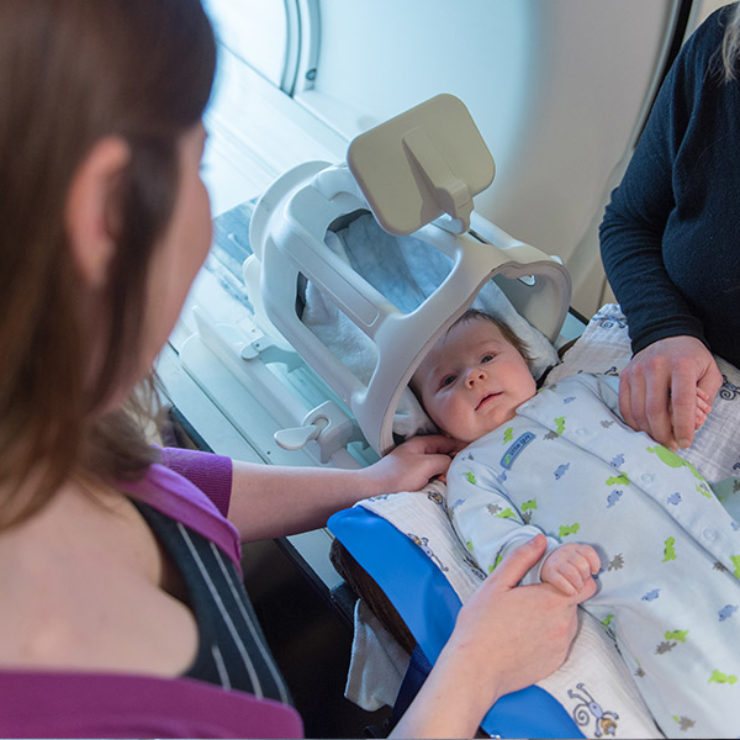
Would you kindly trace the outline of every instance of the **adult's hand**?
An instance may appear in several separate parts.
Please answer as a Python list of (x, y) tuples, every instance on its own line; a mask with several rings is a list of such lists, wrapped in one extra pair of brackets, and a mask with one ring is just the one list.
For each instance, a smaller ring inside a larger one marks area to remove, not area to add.
[(368, 495), (406, 491), (415, 491), (423, 487), (432, 478), (446, 472), (455, 453), (464, 445), (446, 436), (435, 434), (414, 437), (404, 442), (379, 461), (357, 472), (367, 480), (371, 491)]
[(453, 633), (421, 690), (391, 735), (397, 737), (472, 737), (486, 712), (503, 695), (530, 685), (556, 670), (564, 660), (577, 629), (577, 604), (592, 596), (596, 588), (592, 577), (576, 595), (566, 596), (549, 584), (517, 586), (522, 577), (544, 554), (547, 542), (541, 534), (508, 555), (460, 611)]
[(541, 533), (509, 554), (462, 608), (449, 646), (451, 650), (470, 649), (477, 657), (470, 662), (479, 664), (480, 678), (486, 675), (486, 667), (495, 664), (495, 672), (488, 678), (489, 706), (501, 695), (526, 687), (549, 675), (563, 663), (577, 629), (577, 605), (594, 595), (596, 585), (593, 578), (588, 578), (582, 588), (567, 597), (550, 584), (517, 586), (522, 577), (539, 561), (546, 549), (546, 539)]
[(659, 340), (637, 353), (622, 372), (620, 378), (619, 401), (620, 411), (627, 424), (637, 431), (645, 431), (658, 442), (674, 450), (691, 446), (696, 428), (701, 426), (722, 383), (722, 376), (711, 353), (700, 340), (689, 336), (677, 336)]

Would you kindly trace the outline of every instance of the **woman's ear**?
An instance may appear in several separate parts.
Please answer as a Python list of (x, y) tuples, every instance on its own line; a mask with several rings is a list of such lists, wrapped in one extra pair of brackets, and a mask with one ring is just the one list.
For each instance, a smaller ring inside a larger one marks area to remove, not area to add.
[(121, 137), (109, 136), (98, 141), (91, 149), (76, 170), (69, 188), (65, 208), (65, 223), (69, 244), (76, 264), (83, 278), (90, 287), (99, 288), (104, 286), (108, 277), (108, 269), (115, 252), (118, 208), (118, 187), (121, 175), (130, 160), (130, 147)]

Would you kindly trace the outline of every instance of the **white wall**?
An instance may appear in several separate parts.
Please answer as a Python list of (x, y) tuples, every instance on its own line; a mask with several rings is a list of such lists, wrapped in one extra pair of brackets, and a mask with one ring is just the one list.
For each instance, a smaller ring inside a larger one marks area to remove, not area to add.
[[(601, 277), (591, 278), (594, 265), (601, 270), (595, 243), (575, 252), (603, 203), (612, 174), (625, 152), (653, 81), (673, 3), (662, 0), (467, 0), (452, 3), (447, 0), (320, 0), (321, 44), (315, 88), (301, 100), (333, 122), (349, 137), (440, 92), (451, 92), (466, 102), (498, 165), (494, 185), (476, 199), (478, 211), (518, 237), (565, 259), (578, 287), (574, 305), (585, 313), (593, 313), (601, 296)], [(579, 274), (589, 275), (584, 285)]]
[[(598, 253), (597, 228), (611, 189), (618, 183), (652, 95), (677, 4), (672, 0), (371, 0), (297, 0), (304, 6), (317, 3), (320, 20), (317, 75), (312, 88), (298, 94), (295, 101), (263, 89), (231, 60), (232, 71), (211, 117), (228, 136), (215, 141), (232, 170), (241, 168), (247, 181), (255, 160), (274, 174), (305, 159), (326, 158), (326, 130), (333, 129), (330, 148), (334, 158), (341, 159), (347, 141), (358, 133), (440, 92), (454, 93), (465, 102), (498, 164), (494, 185), (476, 198), (477, 210), (510, 233), (564, 259), (574, 279), (574, 307), (590, 316), (608, 296)], [(208, 0), (213, 4), (231, 4), (256, 21), (267, 0)], [(696, 1), (691, 15), (694, 26), (722, 3), (717, 0)], [(226, 204), (250, 197), (233, 184), (230, 191), (216, 200)], [(322, 133), (306, 110), (330, 125)], [(285, 49), (275, 42), (275, 56), (282, 58)], [(321, 138), (322, 146), (312, 147), (310, 139)]]

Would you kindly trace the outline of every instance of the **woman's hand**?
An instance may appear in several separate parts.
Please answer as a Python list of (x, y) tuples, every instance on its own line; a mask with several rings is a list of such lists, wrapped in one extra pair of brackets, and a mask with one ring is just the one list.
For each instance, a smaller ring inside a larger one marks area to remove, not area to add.
[(391, 735), (398, 737), (472, 737), (486, 712), (502, 695), (524, 688), (549, 675), (563, 663), (577, 629), (577, 604), (592, 596), (596, 587), (592, 578), (574, 596), (565, 596), (548, 584), (517, 586), (522, 577), (545, 554), (546, 540), (542, 534), (537, 536), (508, 555), (461, 609), (452, 635), (419, 693)]
[(525, 687), (549, 675), (562, 664), (577, 630), (577, 604), (591, 597), (597, 588), (592, 577), (574, 594), (567, 596), (549, 584), (517, 586), (522, 577), (539, 561), (546, 549), (546, 538), (539, 534), (506, 557), (462, 609), (450, 645), (452, 650), (469, 649), (471, 665), (478, 663), (481, 678), (489, 674), (489, 706), (502, 695)]
[(722, 376), (711, 353), (700, 340), (689, 336), (676, 336), (657, 341), (637, 353), (620, 375), (619, 404), (621, 413), (626, 423), (637, 431), (645, 431), (656, 441), (673, 450), (691, 446), (695, 432), (705, 420), (715, 396), (722, 384)]
[(442, 435), (416, 436), (404, 442), (383, 458), (360, 472), (366, 478), (377, 493), (390, 493), (404, 491), (415, 491), (427, 484), (429, 480), (446, 472), (455, 453), (465, 445)]

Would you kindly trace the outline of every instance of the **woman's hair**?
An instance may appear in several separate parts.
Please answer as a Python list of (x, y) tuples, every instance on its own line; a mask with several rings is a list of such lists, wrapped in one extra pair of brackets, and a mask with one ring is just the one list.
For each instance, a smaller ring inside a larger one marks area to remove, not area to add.
[[(199, 0), (1, 0), (0, 5), (0, 194), (0, 287), (4, 308), (0, 318), (0, 487), (9, 492), (0, 511), (0, 526), (7, 526), (39, 509), (72, 473), (90, 474), (107, 481), (140, 477), (154, 455), (128, 414), (119, 411), (100, 418), (100, 409), (138, 363), (150, 258), (171, 217), (179, 177), (178, 146), (181, 136), (199, 121), (210, 96), (216, 57), (214, 35)], [(73, 176), (95, 143), (109, 135), (120, 136), (130, 146), (130, 160), (116, 186), (114, 254), (103, 310), (95, 317), (105, 341), (99, 373), (90, 380), (91, 340), (82, 330), (78, 298), (84, 287), (68, 243), (65, 222), (67, 196)], [(33, 471), (33, 496), (8, 504)]]
[(721, 57), (725, 81), (735, 80), (737, 72), (736, 70), (738, 59), (740, 56), (740, 3), (727, 14), (726, 25), (721, 46)]

